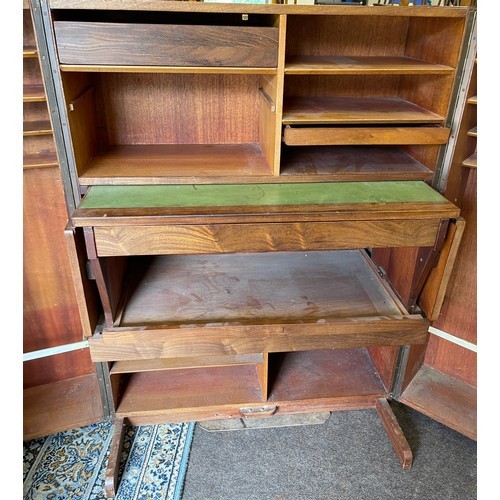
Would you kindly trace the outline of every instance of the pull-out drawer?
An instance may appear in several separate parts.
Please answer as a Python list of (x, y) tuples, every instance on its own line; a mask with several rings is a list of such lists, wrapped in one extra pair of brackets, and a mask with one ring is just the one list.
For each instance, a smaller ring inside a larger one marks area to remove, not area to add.
[(93, 361), (176, 358), (199, 356), (231, 356), (265, 352), (284, 352), (359, 347), (373, 345), (397, 345), (423, 343), (427, 340), (428, 323), (419, 315), (410, 315), (380, 276), (364, 251), (340, 251), (242, 254), (180, 255), (148, 257), (130, 257), (124, 278), (121, 295), (113, 320), (100, 335), (91, 340), (90, 349)]
[(290, 146), (350, 145), (437, 145), (446, 144), (451, 130), (440, 126), (410, 126), (382, 127), (366, 126), (362, 127), (320, 126), (309, 127), (305, 126), (286, 126), (284, 130), (284, 143)]
[(60, 64), (74, 65), (119, 65), (142, 66), (182, 66), (251, 67), (273, 68), (277, 66), (278, 38), (278, 28), (270, 26), (219, 26), (176, 24), (151, 24), (63, 21), (55, 21), (54, 26)]

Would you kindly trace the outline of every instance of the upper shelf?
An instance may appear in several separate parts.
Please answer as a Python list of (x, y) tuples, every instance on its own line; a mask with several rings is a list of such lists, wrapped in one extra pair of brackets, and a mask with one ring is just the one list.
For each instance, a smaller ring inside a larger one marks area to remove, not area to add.
[(454, 71), (453, 67), (438, 64), (434, 64), (408, 57), (399, 56), (351, 56), (347, 57), (343, 56), (293, 56), (287, 59), (285, 66), (285, 73), (290, 75), (311, 74), (396, 74), (450, 74)]
[(403, 99), (399, 98), (336, 97), (335, 97), (291, 97), (284, 100), (283, 123), (287, 125), (316, 124), (320, 125), (329, 124), (418, 124), (441, 123), (445, 121), (443, 117)]

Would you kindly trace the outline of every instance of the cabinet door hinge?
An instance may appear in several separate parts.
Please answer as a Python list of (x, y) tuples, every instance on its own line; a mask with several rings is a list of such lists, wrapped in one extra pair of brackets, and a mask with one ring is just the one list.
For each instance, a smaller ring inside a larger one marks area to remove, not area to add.
[(95, 280), (95, 276), (90, 260), (87, 260), (86, 263), (86, 270), (87, 278), (90, 280)]

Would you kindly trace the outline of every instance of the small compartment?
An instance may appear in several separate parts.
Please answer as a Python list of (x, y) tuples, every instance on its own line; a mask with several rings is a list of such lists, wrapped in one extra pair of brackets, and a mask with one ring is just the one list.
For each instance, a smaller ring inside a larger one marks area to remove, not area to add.
[(185, 67), (207, 67), (276, 68), (278, 49), (278, 28), (274, 26), (276, 17), (252, 15), (245, 22), (241, 16), (191, 14), (189, 18), (186, 14), (169, 15), (143, 12), (135, 19), (130, 19), (130, 13), (115, 14), (111, 16), (101, 12), (100, 17), (103, 21), (84, 15), (85, 19), (55, 20), (54, 27), (60, 63), (65, 65), (158, 66)]
[(284, 410), (295, 403), (325, 400), (325, 405), (334, 403), (347, 405), (356, 403), (358, 407), (363, 407), (363, 401), (366, 407), (371, 407), (377, 398), (386, 397), (388, 389), (384, 385), (367, 350), (363, 348), (357, 349), (343, 349), (277, 353), (269, 356), (269, 402), (274, 403)]
[(62, 73), (77, 171), (82, 185), (101, 184), (150, 184), (176, 182), (193, 183), (200, 178), (207, 182), (227, 182), (231, 177), (240, 181), (255, 176), (268, 176), (273, 175), (276, 125), (274, 97), (265, 76), (249, 74), (90, 73)]
[[(150, 371), (111, 375), (111, 382), (113, 389), (117, 417), (122, 414), (127, 417), (167, 414), (190, 411), (191, 417), (194, 412), (199, 419), (217, 418), (219, 412), (224, 413), (224, 407), (231, 406), (233, 410), (251, 403), (261, 403), (265, 398), (261, 391), (257, 365), (237, 365), (220, 367), (183, 369), (164, 371)], [(204, 410), (208, 412), (204, 418), (199, 412)]]
[[(334, 147), (322, 146), (315, 147), (299, 146), (290, 147), (283, 145), (281, 155), (281, 175), (285, 177), (287, 181), (299, 181), (304, 180), (311, 176), (318, 176), (321, 181), (396, 180), (432, 180), (434, 172), (401, 148), (384, 146), (338, 146)], [(286, 140), (290, 140), (290, 131), (285, 129)]]
[[(295, 16), (289, 15), (287, 25), (287, 38), (285, 72), (292, 74), (451, 74), (457, 65), (464, 22), (462, 17), (426, 17), (366, 15)], [(448, 47), (452, 50), (441, 50), (440, 47)]]

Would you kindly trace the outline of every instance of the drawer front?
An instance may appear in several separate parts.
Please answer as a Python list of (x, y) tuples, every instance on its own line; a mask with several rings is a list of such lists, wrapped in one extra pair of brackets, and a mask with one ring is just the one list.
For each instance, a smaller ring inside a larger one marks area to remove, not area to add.
[(450, 133), (450, 129), (442, 127), (293, 127), (287, 126), (284, 131), (284, 142), (288, 145), (293, 146), (316, 145), (438, 145), (446, 143)]
[(134, 24), (55, 21), (54, 26), (60, 64), (89, 65), (131, 65), (176, 66), (252, 67), (273, 68), (277, 66), (278, 39), (278, 28), (270, 27), (252, 27), (188, 25)]
[(434, 246), (440, 219), (417, 220), (366, 221), (315, 222), (311, 223), (182, 225), (147, 226), (96, 227), (94, 231), (98, 257), (111, 256), (178, 254), (284, 251), (349, 249), (372, 247)]

